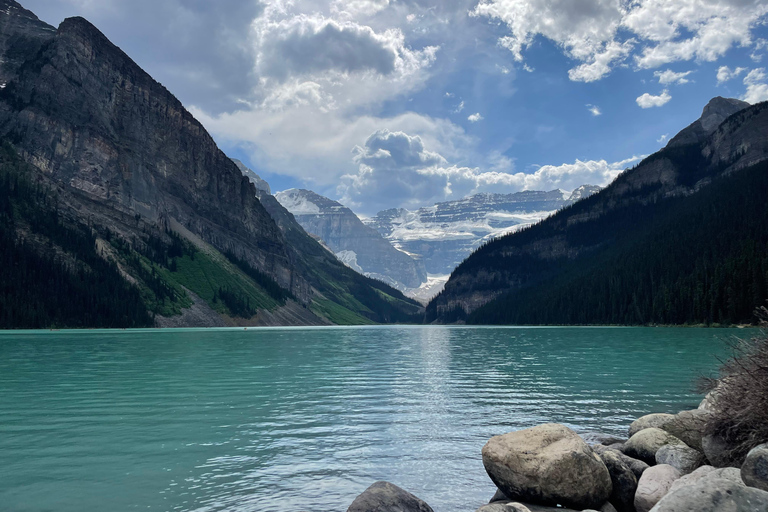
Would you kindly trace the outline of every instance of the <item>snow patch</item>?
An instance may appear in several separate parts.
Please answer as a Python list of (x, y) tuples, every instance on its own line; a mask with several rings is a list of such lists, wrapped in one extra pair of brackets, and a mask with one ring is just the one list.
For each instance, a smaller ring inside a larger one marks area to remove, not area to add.
[(281, 205), (294, 215), (317, 215), (321, 213), (320, 207), (306, 198), (297, 189), (290, 189), (285, 191), (276, 193), (275, 198), (279, 201)]

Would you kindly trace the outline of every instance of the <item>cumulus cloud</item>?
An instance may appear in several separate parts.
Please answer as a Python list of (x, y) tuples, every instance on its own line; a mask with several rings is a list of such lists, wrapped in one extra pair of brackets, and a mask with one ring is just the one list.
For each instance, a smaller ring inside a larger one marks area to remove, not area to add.
[(484, 118), (480, 113), (476, 113), (471, 115), (466, 119), (472, 123), (476, 123), (483, 120)]
[(686, 77), (692, 73), (692, 71), (682, 72), (675, 72), (668, 69), (664, 71), (657, 71), (653, 74), (658, 79), (660, 84), (667, 85), (676, 84), (680, 85), (685, 84), (690, 82)]
[(767, 76), (764, 68), (759, 68), (751, 71), (747, 74), (743, 81), (747, 88), (746, 92), (741, 99), (747, 102), (753, 104), (764, 101), (768, 101), (768, 83), (766, 83)]
[[(400, 198), (400, 207), (413, 208), (436, 202), (460, 198), (480, 192), (498, 192), (509, 193), (525, 190), (550, 190), (559, 188), (572, 190), (584, 184), (607, 185), (628, 165), (640, 159), (635, 157), (614, 164), (603, 161), (577, 161), (571, 164), (541, 166), (533, 173), (493, 171), (483, 171), (479, 169), (452, 165), (440, 154), (429, 150), (420, 137), (401, 132), (378, 130), (367, 139), (364, 145), (356, 148), (354, 160), (358, 167), (357, 172), (343, 177), (337, 193), (342, 197), (341, 201), (364, 213), (375, 213), (381, 209), (391, 207), (391, 197)], [(511, 166), (508, 160), (504, 163)]]
[(596, 117), (602, 115), (602, 111), (601, 110), (598, 106), (590, 104), (587, 104), (586, 106), (591, 114)]
[(655, 107), (660, 107), (668, 103), (671, 99), (671, 95), (665, 90), (659, 95), (653, 95), (646, 93), (637, 98), (636, 101), (639, 106), (644, 109)]
[(718, 85), (719, 85), (737, 77), (746, 71), (747, 69), (743, 67), (738, 67), (732, 70), (727, 66), (720, 66), (717, 72), (717, 81)]
[(476, 16), (483, 16), (502, 21), (509, 28), (509, 34), (500, 38), (499, 44), (509, 49), (516, 60), (523, 61), (523, 52), (539, 36), (549, 39), (562, 48), (566, 55), (580, 63), (569, 72), (570, 80), (590, 82), (604, 77), (615, 67), (622, 64), (634, 50), (639, 51), (634, 57), (635, 66), (642, 69), (654, 68), (677, 61), (713, 61), (723, 56), (732, 46), (751, 46), (753, 31), (768, 12), (768, 4), (758, 0), (635, 0), (628, 2), (617, 0), (482, 0), (471, 13)]

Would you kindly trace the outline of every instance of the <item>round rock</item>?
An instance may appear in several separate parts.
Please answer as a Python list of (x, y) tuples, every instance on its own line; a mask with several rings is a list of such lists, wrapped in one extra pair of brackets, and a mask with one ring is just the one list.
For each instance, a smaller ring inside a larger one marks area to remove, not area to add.
[(738, 485), (745, 485), (741, 479), (739, 470), (735, 468), (723, 468), (719, 469), (712, 466), (702, 466), (693, 472), (680, 478), (674, 482), (670, 490), (670, 493), (675, 491), (681, 487), (691, 485), (705, 484), (711, 480), (722, 479), (729, 480)]
[(693, 484), (681, 486), (677, 489), (671, 489), (669, 493), (659, 501), (652, 512), (768, 512), (768, 492), (746, 486), (727, 478), (703, 478)]
[(661, 447), (656, 454), (656, 463), (670, 465), (676, 468), (684, 475), (688, 474), (705, 464), (706, 460), (702, 453), (686, 445), (680, 444), (668, 444)]
[(638, 483), (638, 487), (635, 495), (634, 502), (635, 508), (637, 512), (649, 512), (669, 491), (675, 480), (679, 479), (681, 475), (679, 471), (673, 467), (668, 465), (657, 465), (646, 470)]
[(483, 463), (491, 479), (503, 493), (511, 499), (545, 505), (560, 505), (582, 510), (602, 506), (608, 499), (612, 490), (611, 477), (604, 463), (573, 430), (558, 424), (547, 424), (494, 437), (482, 449)]
[(346, 512), (433, 512), (429, 505), (412, 494), (388, 482), (379, 481), (375, 483), (355, 499)]
[(674, 418), (674, 414), (656, 413), (644, 416), (634, 421), (630, 426), (628, 434), (630, 438), (640, 431), (649, 428), (660, 428)]
[(639, 459), (651, 465), (656, 464), (656, 454), (661, 447), (670, 444), (675, 444), (682, 445), (682, 441), (663, 430), (654, 427), (650, 427), (639, 431), (628, 440), (624, 447), (624, 453), (631, 457)]
[(746, 485), (768, 492), (768, 443), (753, 448), (748, 454), (740, 472), (742, 479)]

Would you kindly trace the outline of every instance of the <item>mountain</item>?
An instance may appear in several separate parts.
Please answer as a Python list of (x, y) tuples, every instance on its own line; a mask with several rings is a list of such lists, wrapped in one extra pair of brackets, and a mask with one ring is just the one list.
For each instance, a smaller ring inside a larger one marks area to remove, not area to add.
[(249, 179), (250, 182), (254, 184), (257, 189), (262, 190), (271, 195), (271, 189), (268, 183), (252, 170), (246, 166), (244, 163), (237, 159), (232, 159), (242, 174)]
[(666, 147), (684, 146), (690, 144), (700, 143), (704, 140), (719, 127), (721, 123), (730, 116), (749, 106), (746, 102), (737, 99), (717, 97), (708, 102), (703, 111), (702, 116), (670, 140)]
[[(325, 260), (306, 262), (258, 199), (256, 187), (218, 147), (202, 126), (168, 90), (154, 80), (91, 24), (82, 18), (68, 18), (56, 29), (47, 26), (13, 0), (0, 0), (0, 43), (4, 49), (2, 73), (9, 80), (0, 90), (0, 141), (3, 145), (2, 178), (6, 190), (4, 238), (8, 258), (28, 258), (29, 272), (6, 275), (0, 290), (6, 320), (19, 322), (5, 327), (95, 326), (93, 312), (82, 309), (63, 310), (58, 300), (37, 302), (46, 283), (72, 303), (104, 308), (105, 326), (307, 324), (407, 321), (420, 307), (395, 290), (356, 274), (351, 276)], [(102, 300), (94, 294), (100, 282), (116, 286), (112, 300)], [(345, 283), (317, 282), (312, 264), (331, 278), (338, 274)], [(49, 263), (45, 284), (37, 270)], [(135, 307), (137, 294), (145, 310)], [(116, 285), (116, 274), (124, 283)]]
[[(768, 102), (742, 108), (744, 104), (716, 97), (704, 110), (702, 118), (675, 139), (685, 141), (690, 133), (710, 132), (693, 143), (673, 143), (622, 174), (606, 189), (561, 211), (536, 225), (484, 245), (454, 271), (442, 294), (428, 305), (427, 321), (490, 324), (724, 324), (753, 321), (753, 311), (768, 299), (768, 162)], [(724, 115), (722, 106), (735, 111), (713, 129), (709, 122)]]
[(427, 281), (427, 274), (423, 263), (415, 260), (409, 255), (395, 248), (375, 230), (367, 226), (349, 209), (339, 203), (308, 190), (291, 189), (275, 194), (275, 198), (290, 212), (307, 232), (318, 237), (346, 265), (365, 275), (385, 282), (401, 290), (419, 287)]
[(383, 211), (365, 222), (399, 249), (417, 257), (424, 262), (428, 274), (438, 276), (447, 276), (474, 250), (487, 241), (523, 228), (548, 216), (577, 200), (595, 193), (601, 188), (587, 185), (577, 189), (571, 194), (558, 190), (548, 192), (528, 191), (511, 194), (479, 194), (461, 200), (441, 203), (414, 211), (395, 209)]

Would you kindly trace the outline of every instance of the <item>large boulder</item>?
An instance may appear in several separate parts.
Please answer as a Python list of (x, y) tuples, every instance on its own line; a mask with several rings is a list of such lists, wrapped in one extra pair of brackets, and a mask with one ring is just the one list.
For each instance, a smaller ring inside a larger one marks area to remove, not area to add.
[(631, 457), (639, 459), (651, 465), (656, 464), (656, 454), (661, 447), (670, 444), (684, 444), (682, 441), (663, 430), (653, 427), (637, 431), (627, 442), (624, 447), (624, 453)]
[(744, 463), (741, 468), (740, 474), (742, 479), (746, 485), (766, 491), (768, 491), (768, 443), (753, 448), (748, 454)]
[(512, 499), (544, 505), (559, 505), (580, 509), (601, 507), (608, 499), (612, 490), (611, 477), (604, 463), (573, 430), (558, 424), (547, 424), (494, 437), (482, 449), (483, 463), (491, 479), (504, 494)]
[(676, 468), (684, 475), (689, 474), (706, 463), (706, 459), (702, 453), (684, 444), (668, 444), (661, 447), (656, 454), (656, 463), (670, 465)]
[(612, 491), (609, 501), (615, 507), (618, 512), (634, 512), (634, 498), (638, 483), (638, 479), (630, 468), (624, 463), (622, 454), (613, 450), (604, 450), (598, 453), (601, 459), (608, 469), (612, 483)]
[(718, 434), (709, 434), (702, 437), (702, 446), (703, 452), (707, 459), (713, 466), (722, 468), (725, 467), (735, 467), (740, 468), (744, 461), (744, 457), (739, 457), (734, 455), (734, 446), (730, 443), (722, 436)]
[(701, 484), (705, 485), (707, 481), (723, 479), (729, 480), (738, 485), (745, 485), (742, 481), (740, 475), (739, 470), (735, 468), (716, 468), (712, 466), (702, 466), (693, 472), (680, 478), (673, 483), (670, 492), (674, 492), (681, 487), (689, 485), (696, 485)]
[(675, 415), (663, 413), (657, 413), (644, 416), (636, 420), (630, 425), (628, 435), (630, 438), (640, 431), (649, 428), (662, 428), (667, 423), (673, 419)]
[(355, 499), (346, 512), (433, 512), (429, 505), (412, 494), (388, 482), (379, 481), (375, 483)]
[(492, 503), (504, 501), (504, 502), (511, 501), (500, 489), (497, 489), (495, 493), (489, 501), (489, 504)]
[(675, 415), (668, 421), (663, 424), (660, 428), (671, 434), (679, 439), (689, 446), (697, 450), (702, 451), (702, 439), (707, 422), (711, 414), (709, 411), (698, 409), (696, 410), (684, 411)]
[(768, 512), (768, 492), (746, 486), (727, 478), (703, 478), (692, 484), (686, 485), (673, 489), (653, 507), (652, 512)]
[(667, 465), (657, 465), (646, 470), (638, 483), (638, 487), (635, 495), (634, 502), (635, 508), (637, 512), (649, 512), (669, 491), (674, 481), (681, 477), (680, 472), (674, 467)]

